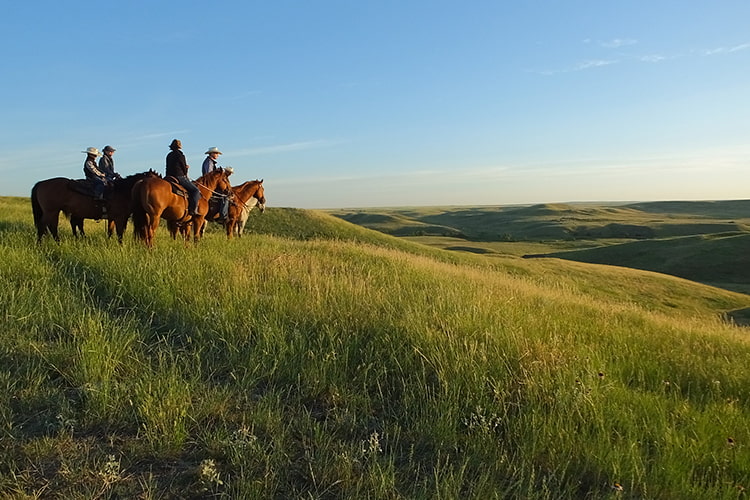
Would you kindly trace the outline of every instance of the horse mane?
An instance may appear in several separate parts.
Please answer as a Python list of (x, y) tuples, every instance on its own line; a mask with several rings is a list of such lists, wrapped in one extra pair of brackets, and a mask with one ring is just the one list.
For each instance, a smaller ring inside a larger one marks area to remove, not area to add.
[(198, 181), (206, 182), (207, 179), (224, 174), (226, 170), (222, 167), (220, 167), (207, 173), (195, 180)]
[(243, 183), (236, 186), (233, 186), (233, 189), (238, 189), (246, 186), (253, 185), (261, 184), (263, 183), (263, 179), (257, 180), (259, 179), (254, 179), (256, 180), (250, 180), (243, 182)]
[(126, 177), (122, 178), (115, 179), (113, 183), (113, 191), (119, 192), (130, 191), (136, 182), (144, 178), (149, 177), (157, 177), (161, 178), (160, 174), (152, 169), (148, 170), (148, 171), (140, 173), (132, 174)]

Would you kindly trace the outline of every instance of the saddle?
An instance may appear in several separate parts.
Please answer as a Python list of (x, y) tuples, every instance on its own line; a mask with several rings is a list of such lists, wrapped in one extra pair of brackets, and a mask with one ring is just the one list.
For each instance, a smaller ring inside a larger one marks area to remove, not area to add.
[[(70, 190), (88, 197), (95, 198), (94, 186), (94, 182), (88, 179), (68, 179), (68, 186)], [(104, 194), (105, 198), (107, 198), (112, 188), (109, 186), (105, 186)]]
[(188, 197), (188, 193), (186, 189), (180, 185), (176, 177), (172, 176), (163, 177), (165, 181), (169, 182), (173, 194), (186, 198)]

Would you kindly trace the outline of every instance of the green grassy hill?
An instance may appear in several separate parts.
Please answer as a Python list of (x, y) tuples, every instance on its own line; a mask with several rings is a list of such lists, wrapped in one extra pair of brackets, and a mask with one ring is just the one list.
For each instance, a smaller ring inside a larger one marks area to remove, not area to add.
[(645, 212), (661, 214), (677, 214), (710, 218), (739, 219), (747, 219), (750, 212), (750, 200), (723, 200), (719, 201), (670, 201), (637, 203), (629, 204), (628, 207), (637, 210)]
[(747, 250), (750, 246), (750, 233), (721, 233), (709, 235), (703, 235), (632, 242), (602, 247), (545, 254), (543, 256), (594, 263), (622, 266), (659, 272), (681, 277), (691, 280), (726, 287), (743, 287), (750, 284), (750, 254)]
[[(570, 204), (543, 204), (530, 206), (417, 208), (401, 209), (331, 210), (331, 214), (360, 225), (398, 236), (460, 236), (473, 241), (529, 241), (627, 238), (632, 239), (656, 238), (746, 230), (750, 225), (750, 200), (708, 202), (659, 202), (624, 205)], [(437, 229), (427, 231), (419, 225), (431, 225)], [(386, 226), (379, 221), (386, 218), (390, 221)], [(369, 219), (377, 215), (377, 220)]]
[[(595, 263), (629, 267), (664, 273), (741, 292), (750, 292), (750, 267), (745, 265), (746, 235), (750, 234), (750, 199), (706, 202), (655, 202), (611, 205), (597, 204), (545, 204), (529, 206), (391, 209), (377, 209), (381, 217), (392, 216), (393, 220), (404, 221), (402, 227), (394, 223), (386, 228), (370, 225), (366, 211), (331, 211), (334, 215), (370, 228), (443, 249), (487, 255), (544, 256)], [(439, 223), (461, 234), (460, 239), (446, 231), (418, 235), (412, 230), (416, 223)]]
[(87, 241), (75, 241), (63, 230), (63, 243), (35, 245), (28, 199), (0, 198), (0, 329), (0, 498), (539, 498), (737, 498), (750, 484), (750, 350), (746, 331), (728, 320), (728, 312), (750, 307), (750, 297), (671, 276), (637, 270), (570, 261), (444, 251), (363, 228), (322, 212), (277, 208), (251, 216), (248, 235), (229, 241), (213, 226), (198, 246), (170, 240), (162, 227), (150, 252), (129, 238), (120, 247), (89, 220)]

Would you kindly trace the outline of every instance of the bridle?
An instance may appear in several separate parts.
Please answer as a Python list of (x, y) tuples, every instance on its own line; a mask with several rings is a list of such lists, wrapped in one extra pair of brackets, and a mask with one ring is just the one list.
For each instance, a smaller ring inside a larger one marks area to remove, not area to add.
[[(234, 199), (232, 199), (232, 203), (236, 205), (241, 206), (246, 209), (251, 209), (254, 205), (250, 206), (249, 203), (251, 199), (255, 198), (257, 205), (264, 205), (264, 203), (258, 195), (258, 190), (259, 192), (261, 185), (262, 187), (262, 182), (258, 182), (258, 189), (256, 189), (253, 195), (249, 198), (247, 202), (237, 201)], [(265, 198), (264, 196), (261, 198)]]
[(209, 191), (210, 195), (210, 197), (212, 196), (223, 197), (227, 198), (234, 195), (229, 194), (225, 194), (212, 189), (208, 188), (205, 184), (194, 181), (195, 184), (204, 188)]

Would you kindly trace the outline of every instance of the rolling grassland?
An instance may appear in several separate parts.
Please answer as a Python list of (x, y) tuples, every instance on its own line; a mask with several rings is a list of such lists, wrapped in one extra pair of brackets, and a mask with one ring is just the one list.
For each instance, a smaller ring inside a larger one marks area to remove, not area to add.
[(64, 227), (61, 245), (47, 240), (36, 246), (29, 201), (18, 197), (0, 200), (0, 498), (369, 498), (378, 499), (739, 498), (750, 485), (750, 340), (746, 329), (735, 325), (726, 313), (750, 307), (750, 296), (654, 272), (554, 259), (526, 259), (509, 254), (491, 256), (441, 250), (360, 227), (322, 212), (277, 208), (251, 216), (246, 236), (229, 241), (214, 227), (197, 246), (170, 240), (162, 227), (151, 251), (134, 242), (129, 228), (123, 246), (106, 239), (103, 227), (87, 220), (87, 240), (75, 241)]
[(366, 209), (329, 211), (332, 215), (381, 232), (442, 249), (481, 254), (491, 258), (506, 255), (556, 258), (654, 271), (745, 293), (750, 291), (750, 268), (747, 249), (750, 232), (750, 199), (707, 202), (654, 202), (610, 205), (589, 203), (569, 204), (549, 204), (529, 206)]

